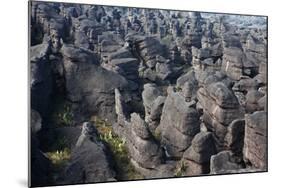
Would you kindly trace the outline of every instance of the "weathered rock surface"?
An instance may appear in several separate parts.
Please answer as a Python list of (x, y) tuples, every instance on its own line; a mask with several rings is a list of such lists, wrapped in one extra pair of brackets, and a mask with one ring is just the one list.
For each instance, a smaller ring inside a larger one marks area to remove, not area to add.
[(114, 130), (120, 137), (125, 139), (126, 141), (126, 145), (132, 158), (137, 164), (143, 168), (150, 169), (154, 169), (159, 165), (161, 164), (162, 156), (162, 150), (159, 144), (156, 143), (153, 139), (145, 122), (138, 114), (134, 113), (132, 113), (130, 118), (131, 119), (127, 121), (126, 120), (124, 125), (116, 124), (113, 125)]
[(168, 153), (170, 157), (181, 157), (183, 153), (190, 145), (192, 140), (196, 133), (198, 133), (200, 128), (199, 123), (199, 115), (195, 108), (192, 105), (192, 103), (185, 102), (185, 98), (173, 90), (173, 88), (168, 88), (168, 95), (164, 105), (160, 123), (159, 128), (160, 133), (161, 131), (161, 143), (165, 146)]
[(31, 143), (30, 141), (31, 147), (31, 175), (31, 184), (35, 186), (46, 186), (50, 180), (49, 175), (50, 173), (51, 163), (44, 153), (40, 150), (39, 145), (41, 143), (39, 143), (37, 134), (40, 130), (42, 126), (42, 124), (41, 126), (42, 120), (40, 114), (36, 111), (32, 109), (31, 110), (31, 123), (30, 127), (31, 131)]
[[(81, 49), (70, 46), (62, 46), (62, 52), (64, 56), (64, 63), (66, 87), (68, 97), (71, 101), (76, 103), (80, 103), (81, 113), (86, 115), (86, 116), (94, 113), (98, 114), (105, 119), (112, 122), (116, 120), (115, 114), (114, 103), (114, 89), (117, 88), (123, 90), (128, 87), (128, 83), (126, 79), (120, 75), (110, 71), (108, 71), (96, 65), (96, 62), (92, 59), (93, 55), (88, 52)], [(79, 53), (79, 56), (74, 54)]]
[(237, 99), (233, 92), (228, 88), (227, 88), (225, 84), (221, 82), (216, 82), (206, 86), (206, 88), (200, 88), (197, 93), (198, 99), (203, 108), (203, 120), (207, 127), (210, 131), (214, 132), (218, 140), (218, 148), (223, 147), (224, 143), (224, 138), (227, 132), (227, 126), (234, 120), (243, 117), (243, 112)]
[[(39, 168), (32, 171), (32, 182), (36, 185), (60, 184), (60, 176), (52, 182), (51, 178), (56, 171), (50, 168), (49, 160), (42, 151), (47, 151), (59, 141), (72, 150), (71, 160), (66, 169), (62, 169), (65, 183), (78, 183), (111, 181), (127, 179), (131, 174), (123, 175), (119, 168), (112, 170), (112, 164), (119, 160), (111, 158), (105, 143), (99, 140), (99, 134), (93, 125), (85, 123), (81, 133), (81, 123), (97, 117), (113, 125), (113, 132), (123, 140), (128, 151), (128, 157), (134, 167), (145, 179), (206, 174), (213, 174), (247, 172), (267, 170), (267, 42), (266, 19), (262, 17), (215, 15), (207, 13), (141, 9), (136, 8), (130, 9), (109, 6), (40, 2), (31, 2), (31, 45), (30, 49), (31, 87), (31, 122), (32, 162)], [(60, 110), (60, 102), (68, 104)]]
[(151, 106), (150, 113), (150, 114), (147, 118), (146, 116), (146, 120), (148, 124), (149, 128), (151, 132), (154, 132), (158, 125), (159, 125), (161, 117), (162, 111), (166, 98), (167, 97), (162, 96), (158, 96), (153, 102)]
[(208, 163), (211, 156), (216, 153), (215, 143), (214, 142), (213, 138), (212, 133), (208, 132), (201, 132), (197, 134), (192, 141), (192, 143), (188, 150), (184, 153), (184, 158), (192, 160), (200, 164), (208, 162), (206, 163)]
[(161, 91), (157, 88), (156, 84), (152, 84), (148, 83), (150, 84), (146, 84), (142, 87), (144, 87), (144, 89), (142, 93), (142, 97), (143, 103), (145, 109), (145, 113), (146, 121), (149, 115), (150, 117), (152, 105), (154, 101), (155, 101), (157, 97), (161, 95)]
[(235, 154), (239, 156), (241, 156), (243, 151), (244, 142), (245, 128), (245, 120), (243, 119), (237, 119), (233, 121), (230, 124), (227, 129), (227, 133), (225, 137), (226, 144), (227, 148), (233, 152)]
[(185, 172), (185, 175), (196, 175), (209, 173), (209, 163), (211, 156), (215, 154), (216, 150), (215, 143), (211, 132), (201, 132), (197, 134), (196, 134), (192, 141), (192, 143), (190, 147), (184, 152), (183, 158), (185, 161), (185, 163), (188, 167)]
[(193, 70), (192, 70), (187, 73), (181, 76), (177, 79), (177, 83), (176, 87), (179, 88), (179, 89), (181, 93), (185, 98), (188, 101), (190, 101), (196, 98), (196, 93), (198, 89), (198, 81), (196, 79), (195, 74)]
[(252, 164), (252, 166), (261, 170), (266, 170), (267, 168), (267, 116), (266, 112), (262, 111), (259, 111), (245, 116), (245, 126), (244, 151), (244, 159)]
[(97, 131), (95, 126), (88, 122), (83, 123), (83, 128), (80, 136), (76, 144), (76, 146), (71, 154), (71, 158), (69, 163), (65, 171), (64, 179), (64, 183), (70, 184), (75, 183), (88, 183), (110, 181), (114, 181), (115, 173), (112, 169), (108, 157), (109, 155), (107, 150), (103, 143), (99, 140)]
[(262, 107), (260, 107), (259, 102), (259, 100), (265, 95), (261, 92), (256, 90), (251, 90), (247, 92), (246, 97), (246, 102), (245, 107), (247, 112), (249, 113), (257, 111), (262, 110)]
[(231, 151), (223, 151), (213, 156), (212, 155), (210, 162), (210, 173), (213, 174), (224, 174), (231, 173), (244, 172), (239, 170), (243, 169), (242, 168), (242, 166), (237, 163), (236, 162)]
[(243, 64), (245, 57), (245, 56), (240, 48), (235, 47), (232, 47), (224, 49), (224, 52), (222, 66), (222, 71), (225, 73), (231, 78), (235, 80), (240, 80), (240, 79), (243, 74)]
[(51, 69), (51, 65), (48, 61), (49, 57), (50, 46), (48, 42), (40, 44), (39, 44), (35, 46), (32, 46), (30, 50), (31, 69), (31, 79), (30, 77), (31, 85), (31, 107), (36, 110), (44, 117), (45, 117), (50, 113), (51, 103), (51, 97), (53, 90), (53, 81)]

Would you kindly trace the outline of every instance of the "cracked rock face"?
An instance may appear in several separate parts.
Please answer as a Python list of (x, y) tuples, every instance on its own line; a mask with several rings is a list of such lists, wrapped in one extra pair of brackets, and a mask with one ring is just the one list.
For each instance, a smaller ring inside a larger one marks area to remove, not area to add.
[(159, 129), (161, 133), (161, 141), (165, 146), (169, 155), (172, 157), (181, 157), (184, 151), (190, 146), (193, 136), (198, 133), (200, 128), (198, 118), (199, 120), (199, 115), (195, 108), (185, 101), (184, 97), (183, 97), (178, 93), (172, 90), (174, 88), (168, 88), (168, 95), (165, 101), (160, 122)]
[(209, 163), (211, 156), (215, 154), (216, 153), (216, 149), (212, 133), (208, 132), (199, 132), (201, 133), (196, 134), (192, 141), (192, 143), (190, 147), (186, 150), (183, 156), (185, 163), (188, 167), (188, 170), (186, 171), (186, 175), (196, 175), (209, 173)]
[(210, 166), (211, 174), (221, 174), (232, 173), (236, 171), (243, 172), (241, 165), (235, 162), (235, 159), (231, 151), (223, 151), (213, 156), (212, 155), (210, 163), (211, 162)]
[(266, 170), (267, 168), (267, 140), (267, 132), (266, 123), (267, 119), (266, 112), (262, 111), (257, 111), (259, 112), (255, 112), (252, 114), (246, 115), (245, 120), (245, 128), (244, 149), (244, 158), (245, 160), (250, 162), (253, 166), (254, 167), (261, 170)]
[(219, 141), (219, 145), (224, 145), (224, 138), (226, 134), (227, 130), (227, 126), (235, 119), (243, 117), (243, 112), (236, 97), (233, 92), (228, 88), (221, 82), (217, 82), (207, 86), (206, 88), (200, 88), (197, 93), (198, 99), (203, 108), (203, 120), (206, 124), (208, 128), (214, 132), (216, 136)]
[[(128, 83), (126, 79), (120, 75), (110, 71), (103, 69), (99, 66), (93, 60), (93, 54), (80, 48), (75, 47), (71, 46), (63, 46), (62, 51), (64, 58), (64, 65), (65, 75), (66, 89), (70, 100), (75, 103), (80, 102), (84, 108), (84, 113), (88, 114), (96, 112), (110, 121), (114, 122), (116, 118), (115, 116), (114, 101), (114, 89), (117, 88), (123, 90), (128, 87)], [(92, 107), (90, 113), (89, 111), (89, 107)], [(82, 113), (83, 115), (83, 109), (81, 109)], [(76, 52), (79, 56), (75, 55)], [(97, 79), (100, 82), (96, 82)]]
[(148, 169), (153, 169), (157, 168), (157, 166), (161, 164), (162, 153), (162, 149), (161, 149), (159, 144), (158, 144), (153, 140), (148, 128), (145, 122), (138, 114), (134, 113), (132, 113), (130, 118), (131, 119), (127, 121), (126, 120), (124, 125), (116, 124), (112, 125), (115, 127), (113, 127), (115, 131), (120, 137), (125, 139), (130, 155), (132, 158), (140, 167)]

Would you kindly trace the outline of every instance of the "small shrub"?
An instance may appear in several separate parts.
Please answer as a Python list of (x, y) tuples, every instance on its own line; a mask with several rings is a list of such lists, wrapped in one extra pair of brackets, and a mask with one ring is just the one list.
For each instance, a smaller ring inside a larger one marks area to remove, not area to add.
[(178, 166), (175, 171), (175, 177), (179, 177), (183, 176), (187, 168), (187, 167), (183, 161), (180, 161)]
[(64, 111), (58, 114), (59, 120), (62, 124), (67, 125), (72, 125), (73, 121), (73, 115), (70, 109), (70, 106), (65, 105), (64, 110)]
[(72, 110), (72, 106), (70, 102), (66, 100), (63, 96), (59, 95), (58, 95), (54, 97), (54, 103), (53, 101), (54, 106), (53, 107), (51, 116), (51, 120), (55, 127), (56, 126), (69, 126), (73, 125), (73, 120), (74, 116)]
[(69, 145), (67, 140), (66, 137), (62, 136), (64, 137), (55, 136), (55, 141), (52, 141), (54, 142), (50, 145), (49, 149), (52, 151), (56, 150), (60, 150), (59, 151), (64, 149), (65, 148), (69, 147), (71, 145)]
[(153, 132), (152, 133), (153, 137), (158, 141), (160, 142), (161, 138), (161, 131), (158, 131), (157, 129)]
[(100, 139), (105, 142), (108, 146), (113, 155), (114, 160), (116, 165), (117, 175), (117, 179), (120, 180), (126, 180), (143, 179), (143, 176), (135, 170), (134, 166), (131, 164), (130, 160), (126, 146), (126, 142), (125, 140), (120, 138), (115, 134), (113, 132), (112, 125), (96, 116), (92, 116), (90, 121), (92, 121), (95, 125), (100, 135)]
[(66, 163), (70, 158), (70, 154), (71, 152), (69, 148), (65, 148), (62, 150), (58, 150), (51, 152), (47, 152), (47, 156), (54, 165), (62, 165)]
[(176, 86), (175, 89), (176, 92), (181, 92), (182, 90), (182, 88), (178, 86)]

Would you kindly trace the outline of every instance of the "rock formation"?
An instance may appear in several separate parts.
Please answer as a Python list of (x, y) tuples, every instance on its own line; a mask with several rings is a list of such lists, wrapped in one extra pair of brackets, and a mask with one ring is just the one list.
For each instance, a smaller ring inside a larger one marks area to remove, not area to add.
[(31, 174), (32, 186), (84, 183), (155, 178), (262, 171), (267, 171), (267, 48), (267, 22), (265, 17), (229, 15), (196, 12), (176, 11), (63, 3), (39, 2), (31, 1), (30, 6), (30, 32), (31, 36), (30, 49), (31, 137)]
[[(101, 141), (99, 141), (98, 133), (94, 125), (88, 122), (84, 122), (83, 125), (81, 134), (77, 142), (75, 147), (72, 152), (70, 161), (66, 168), (63, 183), (69, 184), (78, 183), (89, 183), (109, 181), (114, 181), (115, 173), (112, 169), (111, 165), (108, 158), (109, 155), (107, 149)], [(91, 160), (94, 158), (96, 160)]]

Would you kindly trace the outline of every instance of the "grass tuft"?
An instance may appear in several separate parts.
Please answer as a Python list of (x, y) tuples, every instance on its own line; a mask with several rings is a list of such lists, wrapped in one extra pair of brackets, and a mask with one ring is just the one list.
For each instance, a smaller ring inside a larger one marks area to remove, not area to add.
[(69, 148), (65, 148), (62, 150), (57, 150), (52, 152), (48, 152), (46, 153), (48, 158), (49, 158), (52, 163), (53, 164), (59, 166), (64, 165), (70, 158), (70, 156), (71, 152)]
[(178, 166), (175, 171), (175, 175), (173, 176), (177, 177), (181, 177), (186, 175), (185, 174), (187, 167), (185, 163), (183, 162), (185, 161), (179, 161), (179, 162)]
[(73, 119), (74, 117), (74, 113), (73, 115), (71, 104), (65, 99), (61, 97), (56, 97), (55, 102), (54, 101), (55, 106), (54, 106), (51, 118), (53, 123), (57, 126), (72, 126), (74, 121)]
[(104, 120), (103, 120), (96, 116), (92, 116), (90, 121), (92, 121), (95, 125), (97, 129), (100, 134), (100, 139), (106, 143), (111, 151), (112, 152), (116, 167), (117, 175), (117, 179), (120, 180), (128, 180), (143, 179), (143, 177), (140, 173), (136, 171), (132, 164), (131, 164), (128, 152), (126, 146), (126, 142), (125, 140), (120, 138), (115, 134), (114, 135), (113, 130), (111, 124)]

